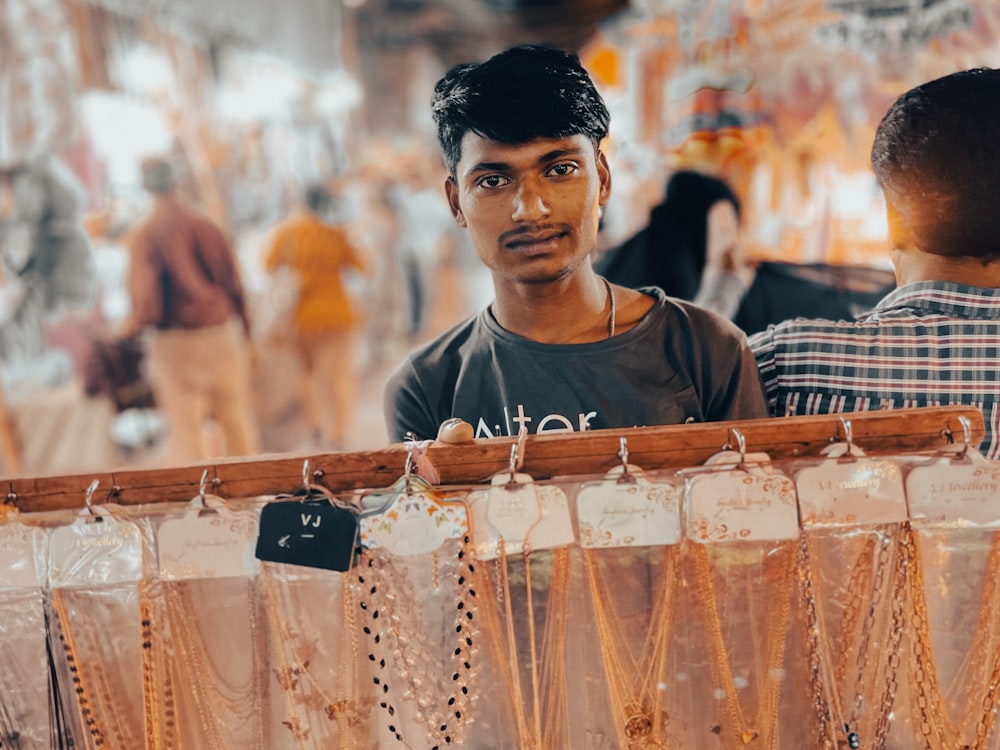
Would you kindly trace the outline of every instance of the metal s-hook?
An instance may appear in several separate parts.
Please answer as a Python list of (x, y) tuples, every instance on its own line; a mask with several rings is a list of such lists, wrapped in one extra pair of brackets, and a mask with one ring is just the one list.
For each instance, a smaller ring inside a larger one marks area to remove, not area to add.
[(848, 456), (852, 455), (853, 449), (853, 433), (851, 421), (843, 416), (840, 416), (839, 419), (844, 431), (844, 441), (846, 445), (846, 455)]
[(308, 458), (303, 461), (302, 476), (302, 486), (308, 496), (312, 491), (312, 485), (310, 481), (310, 462)]
[(629, 472), (629, 451), (626, 437), (622, 436), (619, 439), (619, 450), (617, 454), (621, 461), (622, 472), (617, 479), (617, 484), (635, 483), (635, 477)]
[[(735, 439), (740, 458), (739, 462), (740, 466), (744, 464), (746, 455), (746, 441), (744, 436), (737, 428), (729, 428), (729, 435)], [(731, 450), (732, 448), (727, 439), (727, 447)]]
[(200, 478), (199, 484), (198, 497), (200, 500), (203, 508), (207, 507), (206, 498), (206, 488), (208, 473), (207, 467), (203, 472)]
[(407, 454), (404, 466), (404, 480), (406, 493), (409, 497), (412, 493), (412, 479), (416, 464), (415, 452), (416, 448), (416, 444), (415, 440), (407, 440)]
[(963, 445), (959, 457), (964, 458), (970, 446), (971, 440), (971, 424), (968, 418), (964, 416), (959, 416), (958, 418), (963, 430)]
[(87, 511), (94, 517), (99, 517), (93, 506), (92, 501), (94, 494), (99, 486), (100, 482), (98, 479), (94, 479), (88, 487), (85, 494), (85, 506)]
[(513, 444), (511, 449), (509, 470), (511, 475), (511, 479), (513, 480), (515, 473), (523, 466), (525, 454), (524, 448), (527, 435), (527, 429), (522, 423), (517, 436), (517, 441)]

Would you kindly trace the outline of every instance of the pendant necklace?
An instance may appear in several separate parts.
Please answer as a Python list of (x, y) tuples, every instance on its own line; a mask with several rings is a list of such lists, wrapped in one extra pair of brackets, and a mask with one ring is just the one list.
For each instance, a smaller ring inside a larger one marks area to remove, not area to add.
[[(338, 627), (336, 676), (333, 680), (335, 691), (332, 697), (326, 692), (325, 684), (316, 677), (313, 657), (317, 648), (315, 642), (304, 648), (301, 644), (302, 636), (281, 613), (292, 611), (290, 593), (286, 588), (284, 597), (280, 597), (274, 579), (273, 564), (265, 562), (261, 566), (260, 578), (265, 596), (265, 606), (274, 642), (271, 647), (277, 653), (279, 664), (275, 674), (285, 696), (288, 716), (282, 723), (290, 732), (301, 748), (314, 747), (316, 741), (326, 746), (328, 738), (322, 737), (309, 744), (313, 724), (311, 712), (321, 714), (337, 725), (337, 750), (353, 750), (370, 746), (368, 725), (374, 697), (360, 695), (362, 680), (358, 669), (360, 652), (357, 640), (357, 593), (346, 574), (338, 577), (340, 608)], [(299, 712), (298, 706), (308, 713), (305, 719)]]
[(661, 558), (656, 575), (651, 612), (646, 635), (642, 640), (642, 651), (636, 656), (631, 647), (632, 640), (623, 632), (620, 616), (611, 603), (611, 588), (607, 586), (601, 571), (598, 552), (588, 547), (582, 550), (598, 633), (598, 638), (618, 743), (623, 750), (667, 750), (665, 727), (667, 716), (662, 707), (662, 686), (665, 682), (669, 641), (672, 631), (675, 593), (677, 577), (677, 546), (667, 545), (660, 550)]
[(784, 544), (766, 556), (763, 573), (768, 592), (778, 597), (776, 613), (768, 616), (765, 632), (766, 649), (763, 674), (758, 674), (757, 709), (752, 723), (746, 718), (737, 692), (716, 599), (712, 568), (705, 544), (690, 543), (689, 548), (695, 570), (696, 587), (710, 651), (710, 663), (714, 684), (720, 686), (725, 696), (727, 712), (736, 746), (740, 748), (760, 739), (760, 747), (771, 749), (777, 746), (777, 716), (782, 679), (795, 559), (795, 545)]

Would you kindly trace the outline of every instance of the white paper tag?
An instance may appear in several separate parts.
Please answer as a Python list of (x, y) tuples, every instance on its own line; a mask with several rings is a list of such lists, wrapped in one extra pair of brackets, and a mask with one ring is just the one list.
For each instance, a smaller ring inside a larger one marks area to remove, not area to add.
[(160, 526), (157, 536), (160, 578), (164, 580), (178, 580), (207, 578), (248, 577), (258, 569), (254, 554), (257, 526), (257, 515), (251, 511), (232, 511), (224, 508), (209, 512), (191, 510), (181, 517), (165, 519)]
[(632, 481), (618, 481), (624, 472), (618, 466), (601, 481), (584, 484), (577, 493), (577, 512), (580, 535), (580, 547), (587, 548), (633, 547), (678, 544), (681, 535), (680, 512), (681, 489), (675, 482), (651, 482), (638, 468), (629, 466), (628, 473)]
[(131, 522), (118, 520), (104, 513), (103, 506), (100, 510), (102, 520), (96, 522), (89, 516), (79, 518), (71, 524), (53, 529), (51, 533), (49, 545), (48, 576), (50, 587), (60, 587), (135, 582), (143, 579), (143, 551), (141, 533), (137, 526)]
[[(464, 503), (454, 500), (444, 500), (425, 491), (418, 490), (408, 493), (387, 495), (381, 505), (386, 506), (384, 510), (362, 515), (359, 520), (362, 546), (369, 549), (383, 548), (399, 556), (427, 554), (440, 548), (446, 540), (465, 537), (469, 530), (468, 515)], [(369, 502), (370, 496), (366, 496), (365, 505), (370, 507)]]
[(905, 482), (911, 520), (915, 526), (929, 527), (934, 526), (1000, 528), (1000, 462), (988, 461), (977, 453), (973, 460), (960, 460), (944, 456), (929, 464), (914, 466), (907, 475)]
[(688, 479), (686, 517), (686, 532), (689, 538), (700, 543), (738, 541), (777, 540), (798, 538), (799, 526), (795, 487), (792, 480), (780, 473), (753, 467), (706, 472), (694, 475)]
[(803, 526), (819, 526), (864, 525), (903, 522), (907, 517), (906, 501), (900, 466), (893, 460), (862, 457), (845, 459), (829, 459), (816, 466), (805, 468), (796, 476), (796, 486)]
[(508, 552), (519, 551), (529, 533), (541, 521), (541, 508), (535, 485), (529, 475), (517, 473), (512, 476), (508, 474), (495, 476), (492, 480), (492, 485), (488, 492), (488, 501), (486, 505), (486, 519), (499, 536), (503, 538)]
[[(566, 495), (559, 486), (547, 484), (529, 484), (522, 487), (531, 491), (526, 497), (535, 499), (538, 521), (528, 529), (527, 539), (513, 539), (503, 536), (505, 554), (521, 554), (524, 550), (526, 541), (529, 550), (543, 550), (572, 544), (575, 538)], [(471, 493), (466, 500), (469, 509), (471, 533), (477, 556), (481, 559), (495, 559), (499, 554), (499, 542), (502, 536), (489, 517), (489, 507), (494, 498), (494, 487), (489, 490)]]
[(40, 563), (40, 554), (43, 548), (45, 537), (45, 529), (24, 525), (16, 520), (0, 525), (0, 587), (39, 587), (44, 585), (45, 579), (43, 567)]

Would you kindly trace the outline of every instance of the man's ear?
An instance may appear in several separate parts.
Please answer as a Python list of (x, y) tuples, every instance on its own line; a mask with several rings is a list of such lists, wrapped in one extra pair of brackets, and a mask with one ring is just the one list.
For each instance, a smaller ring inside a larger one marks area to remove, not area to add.
[(597, 156), (597, 168), (600, 182), (599, 195), (599, 205), (603, 207), (607, 205), (610, 197), (612, 181), (610, 168), (603, 150), (599, 150)]
[(445, 181), (445, 191), (449, 206), (457, 224), (463, 227), (467, 226), (465, 218), (460, 205), (458, 187), (455, 178), (449, 175)]

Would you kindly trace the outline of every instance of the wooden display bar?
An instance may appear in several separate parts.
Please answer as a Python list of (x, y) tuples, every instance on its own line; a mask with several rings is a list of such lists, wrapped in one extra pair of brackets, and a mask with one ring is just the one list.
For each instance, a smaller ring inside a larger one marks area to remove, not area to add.
[[(520, 452), (521, 470), (541, 480), (553, 476), (598, 474), (620, 464), (621, 438), (625, 438), (630, 462), (647, 470), (696, 466), (727, 445), (736, 449), (735, 430), (744, 438), (746, 452), (767, 452), (774, 461), (818, 454), (828, 445), (845, 438), (845, 422), (855, 443), (871, 456), (932, 451), (965, 439), (962, 418), (968, 420), (970, 445), (978, 445), (985, 433), (982, 413), (975, 407), (951, 406), (827, 415), (616, 429), (525, 436)], [(91, 501), (133, 505), (158, 502), (187, 502), (198, 494), (205, 476), (207, 491), (224, 498), (243, 498), (290, 492), (302, 486), (304, 462), (309, 461), (309, 481), (336, 491), (389, 486), (402, 475), (411, 451), (407, 444), (394, 444), (380, 450), (339, 453), (297, 453), (221, 459), (191, 466), (10, 479), (5, 501), (23, 513), (84, 508), (88, 487), (98, 482)], [(426, 455), (438, 472), (441, 484), (476, 484), (509, 467), (515, 437), (481, 439), (455, 445), (433, 442), (426, 447)]]

